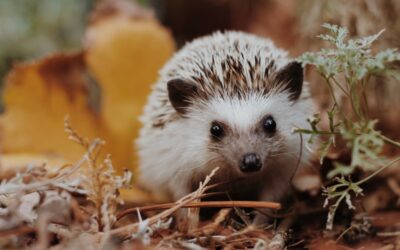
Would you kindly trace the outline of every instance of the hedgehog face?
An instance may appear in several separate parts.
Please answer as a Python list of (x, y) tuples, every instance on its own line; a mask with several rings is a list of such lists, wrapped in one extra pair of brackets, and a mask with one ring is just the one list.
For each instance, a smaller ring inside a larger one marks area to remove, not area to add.
[(226, 168), (232, 174), (241, 176), (260, 171), (268, 171), (273, 165), (283, 157), (291, 159), (299, 157), (300, 147), (299, 136), (292, 133), (293, 127), (302, 127), (305, 121), (303, 105), (296, 103), (301, 93), (303, 78), (301, 64), (293, 62), (274, 74), (273, 80), (266, 82), (265, 89), (269, 90), (251, 89), (252, 83), (244, 91), (237, 87), (238, 93), (234, 95), (230, 92), (224, 93), (220, 92), (213, 96), (202, 94), (196, 85), (180, 79), (175, 79), (168, 82), (168, 94), (172, 105), (181, 117), (183, 123), (187, 122), (186, 127), (191, 130), (186, 142), (199, 146), (199, 152), (207, 148), (207, 155), (203, 157), (207, 159), (207, 163)]
[(288, 144), (291, 138), (291, 132), (285, 123), (290, 120), (288, 109), (291, 109), (289, 100), (289, 96), (284, 94), (271, 96), (262, 96), (255, 93), (244, 98), (224, 99), (215, 99), (210, 101), (205, 107), (201, 108), (197, 117), (207, 117), (208, 120), (201, 129), (203, 136), (208, 138), (207, 147), (211, 158), (219, 165), (240, 176), (260, 171), (266, 171), (274, 161), (275, 157), (288, 152)]

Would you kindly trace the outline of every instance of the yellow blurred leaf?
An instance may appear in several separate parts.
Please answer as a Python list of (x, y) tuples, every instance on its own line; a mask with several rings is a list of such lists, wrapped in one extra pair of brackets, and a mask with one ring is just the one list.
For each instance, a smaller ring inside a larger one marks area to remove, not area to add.
[(89, 105), (88, 100), (89, 91), (85, 77), (82, 53), (67, 54), (56, 55), (34, 62), (22, 64), (15, 67), (7, 77), (4, 92), (4, 100), (6, 111), (1, 117), (2, 147), (3, 154), (19, 153), (38, 154), (45, 154), (64, 158), (71, 161), (78, 159), (85, 152), (69, 141), (64, 131), (63, 122), (65, 115), (70, 114), (72, 120), (80, 132), (90, 138), (101, 135), (101, 119)]
[[(85, 46), (82, 52), (67, 54), (56, 54), (36, 61), (16, 65), (8, 75), (4, 91), (5, 113), (0, 116), (0, 139), (3, 156), (0, 164), (1, 172), (44, 159), (55, 159), (59, 162), (75, 163), (85, 152), (77, 145), (68, 139), (63, 127), (64, 116), (69, 114), (72, 126), (82, 135), (89, 138), (99, 137), (107, 141), (103, 153), (110, 153), (114, 164), (119, 171), (125, 168), (134, 169), (135, 153), (133, 149), (133, 142), (141, 125), (138, 120), (150, 91), (150, 87), (157, 79), (158, 71), (175, 50), (174, 42), (169, 31), (160, 25), (150, 12), (129, 2), (121, 1), (105, 1), (100, 4), (93, 13), (85, 38)], [(97, 82), (100, 92), (99, 108), (93, 100), (94, 86)], [(147, 196), (142, 194), (140, 200)]]
[(112, 2), (108, 1), (98, 7), (92, 16), (91, 24), (87, 32), (85, 45), (87, 52), (85, 56), (88, 67), (97, 80), (102, 90), (101, 110), (108, 127), (117, 141), (118, 153), (113, 155), (113, 160), (119, 163), (126, 163), (125, 159), (126, 155), (132, 156), (133, 139), (137, 136), (140, 125), (138, 118), (141, 113), (150, 91), (150, 87), (157, 79), (158, 71), (174, 51), (175, 47), (171, 34), (159, 24), (150, 12), (122, 1)]

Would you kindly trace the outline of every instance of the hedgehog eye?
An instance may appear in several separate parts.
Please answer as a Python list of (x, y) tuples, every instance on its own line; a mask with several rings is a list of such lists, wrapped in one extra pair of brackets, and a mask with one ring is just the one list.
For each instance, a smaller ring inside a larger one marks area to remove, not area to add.
[(275, 132), (276, 128), (276, 123), (272, 116), (269, 116), (265, 117), (265, 118), (263, 122), (263, 127), (265, 132), (270, 134)]
[(214, 121), (213, 121), (211, 125), (210, 132), (213, 138), (216, 139), (220, 139), (224, 136), (224, 132), (223, 125), (218, 122)]

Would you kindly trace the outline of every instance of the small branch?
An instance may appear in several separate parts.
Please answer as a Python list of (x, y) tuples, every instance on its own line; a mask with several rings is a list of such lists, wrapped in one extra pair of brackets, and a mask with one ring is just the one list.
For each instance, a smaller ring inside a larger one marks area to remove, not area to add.
[(339, 242), (352, 228), (353, 230), (353, 226), (349, 226), (351, 227), (346, 228), (338, 237), (335, 241), (335, 242)]
[(334, 91), (332, 85), (330, 81), (330, 78), (326, 77), (323, 73), (322, 76), (325, 80), (328, 85), (332, 98), (334, 102), (334, 104), (336, 104), (339, 108), (339, 102), (338, 102), (334, 93)]
[(386, 142), (392, 145), (400, 148), (400, 142), (398, 142), (385, 136), (381, 134), (379, 134), (379, 137), (385, 141)]
[(328, 77), (323, 74), (320, 73), (322, 77), (323, 77), (327, 84), (333, 100), (335, 105), (337, 106), (339, 111), (341, 115), (344, 120), (348, 120), (347, 119), (346, 115), (342, 108), (341, 103), (339, 103), (335, 95), (333, 87), (331, 81), (330, 82), (331, 77)]
[(292, 217), (290, 218), (285, 218), (279, 225), (276, 232), (271, 241), (268, 245), (268, 248), (266, 249), (277, 250), (281, 250), (285, 249), (287, 238), (288, 240), (288, 233), (287, 233), (290, 227), (291, 227), (294, 220)]
[(378, 231), (377, 236), (382, 237), (395, 237), (400, 236), (400, 231), (397, 231), (393, 232), (379, 232)]
[(363, 108), (364, 106), (364, 112), (368, 118), (371, 115), (369, 115), (370, 113), (369, 106), (367, 97), (366, 92), (366, 83), (370, 81), (369, 80), (370, 76), (368, 75), (366, 78), (361, 81), (361, 85), (362, 97), (364, 103)]
[[(249, 208), (258, 208), (281, 209), (281, 204), (273, 202), (257, 201), (204, 201), (202, 202), (191, 202), (180, 207), (185, 208), (203, 208), (207, 207), (228, 208), (234, 207)], [(117, 220), (119, 220), (126, 215), (134, 213), (136, 215), (137, 211), (142, 212), (157, 210), (169, 209), (177, 205), (174, 203), (165, 203), (163, 204), (159, 204), (140, 207), (136, 207), (127, 209), (117, 216)]]
[(338, 81), (333, 77), (329, 78), (333, 80), (333, 81), (341, 90), (346, 96), (350, 97), (350, 95)]
[(299, 133), (307, 134), (311, 134), (328, 135), (338, 135), (341, 133), (336, 133), (328, 131), (324, 131), (316, 130), (315, 131), (306, 129), (302, 129), (298, 128), (299, 129), (295, 129), (294, 132)]
[(383, 166), (368, 176), (361, 180), (355, 183), (356, 185), (360, 185), (366, 182), (374, 177), (397, 162), (400, 161), (400, 157), (399, 157), (395, 159), (387, 164), (388, 165)]
[(351, 101), (352, 108), (358, 119), (359, 120), (364, 120), (364, 116), (360, 109), (360, 104), (357, 91), (356, 90), (357, 85), (351, 82), (350, 83), (350, 103)]
[[(179, 200), (170, 208), (145, 220), (147, 224), (150, 225), (166, 218), (170, 216), (176, 211), (184, 206), (193, 202), (199, 198), (199, 196), (203, 194), (210, 187), (207, 186), (216, 172), (220, 168), (216, 167), (209, 175), (207, 175), (204, 181), (200, 183), (198, 190), (183, 197)], [(109, 231), (110, 235), (118, 235), (124, 237), (128, 237), (132, 235), (138, 228), (142, 222), (139, 222), (131, 224)], [(102, 236), (102, 232), (98, 235)]]
[[(339, 206), (345, 197), (351, 189), (350, 190), (350, 187), (343, 191), (340, 196), (336, 201), (334, 205), (331, 205), (328, 215), (327, 223), (326, 224), (326, 229), (328, 230), (332, 230), (333, 228), (334, 221), (336, 213), (336, 211)], [(330, 213), (330, 217), (329, 215)]]

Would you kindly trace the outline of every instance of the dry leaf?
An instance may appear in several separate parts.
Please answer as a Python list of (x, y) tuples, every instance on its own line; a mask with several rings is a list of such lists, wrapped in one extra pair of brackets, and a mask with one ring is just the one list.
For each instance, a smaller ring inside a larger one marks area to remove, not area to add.
[(85, 76), (86, 72), (81, 53), (65, 54), (51, 56), (38, 61), (17, 65), (7, 77), (4, 92), (4, 100), (6, 111), (1, 117), (2, 149), (4, 154), (35, 154), (46, 157), (46, 155), (60, 157), (70, 162), (78, 159), (85, 152), (68, 140), (63, 127), (63, 120), (66, 114), (70, 114), (73, 121), (79, 131), (89, 137), (94, 137), (100, 134), (101, 126), (100, 119), (88, 104), (88, 88)]
[[(151, 13), (131, 3), (123, 1), (104, 1), (94, 12), (86, 36), (85, 51), (71, 54), (57, 54), (37, 61), (17, 65), (8, 75), (4, 92), (6, 111), (0, 118), (0, 127), (2, 152), (8, 158), (0, 163), (3, 172), (20, 165), (36, 162), (40, 159), (55, 158), (62, 162), (74, 162), (84, 153), (82, 149), (68, 140), (63, 128), (64, 115), (69, 114), (75, 129), (81, 134), (89, 138), (100, 137), (107, 142), (104, 152), (111, 154), (116, 169), (120, 171), (125, 168), (134, 168), (133, 141), (137, 134), (140, 126), (138, 119), (148, 95), (152, 83), (156, 81), (158, 71), (174, 51), (174, 42), (169, 32), (158, 23)], [(100, 89), (101, 105), (96, 109), (93, 100), (94, 82)]]
[[(53, 167), (75, 162), (86, 152), (68, 139), (63, 127), (64, 117), (68, 114), (75, 129), (81, 134), (90, 139), (98, 137), (107, 142), (101, 154), (110, 154), (116, 169), (120, 174), (124, 168), (135, 169), (135, 152), (133, 148), (133, 142), (138, 133), (140, 126), (138, 119), (149, 94), (151, 85), (156, 81), (159, 70), (175, 50), (174, 41), (169, 31), (162, 27), (150, 12), (137, 6), (129, 1), (102, 1), (94, 12), (86, 34), (84, 51), (70, 54), (56, 54), (36, 61), (16, 65), (8, 75), (4, 91), (5, 113), (0, 116), (0, 140), (2, 156), (0, 162), (0, 178), (10, 177), (14, 173), (28, 166), (39, 165), (48, 162), (47, 166)], [(149, 195), (137, 189), (122, 191), (122, 197), (129, 202), (142, 202), (150, 199)], [(93, 101), (96, 94), (95, 84), (101, 91), (99, 102)]]
[(159, 70), (171, 56), (175, 48), (172, 36), (165, 28), (160, 25), (149, 11), (138, 7), (124, 1), (104, 1), (92, 15), (92, 21), (87, 32), (85, 45), (87, 52), (85, 56), (88, 67), (98, 81), (102, 91), (101, 111), (107, 125), (116, 141), (115, 145), (119, 150), (111, 156), (117, 167), (121, 164), (127, 164), (125, 159), (127, 155), (132, 156), (133, 138), (137, 137), (140, 125), (138, 120), (151, 89), (150, 87), (157, 79)]

